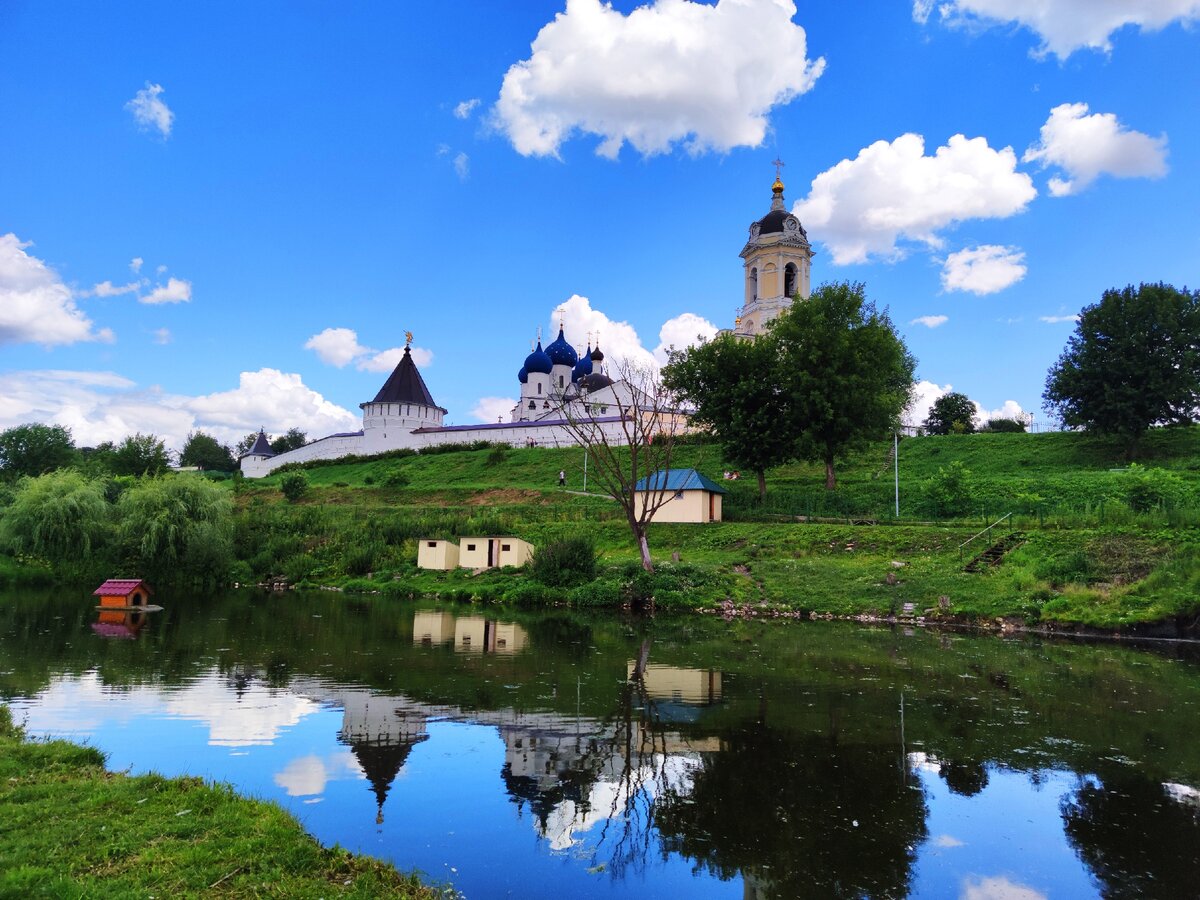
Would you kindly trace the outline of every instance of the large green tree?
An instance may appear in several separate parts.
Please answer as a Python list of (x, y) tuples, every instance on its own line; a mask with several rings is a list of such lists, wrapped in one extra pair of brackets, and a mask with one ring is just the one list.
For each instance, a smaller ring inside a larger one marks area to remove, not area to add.
[(836, 488), (835, 462), (848, 452), (883, 437), (899, 426), (901, 413), (910, 402), (915, 361), (897, 333), (886, 311), (879, 311), (866, 296), (863, 284), (842, 282), (822, 285), (806, 300), (795, 302), (787, 312), (776, 319), (767, 339), (779, 344), (779, 385), (789, 401), (789, 419), (779, 425), (800, 436), (797, 447), (800, 456), (825, 462), (827, 490)]
[(1124, 437), (1128, 459), (1135, 456), (1139, 439), (1152, 425), (1191, 423), (1200, 412), (1200, 291), (1186, 291), (1161, 283), (1105, 291), (1099, 303), (1084, 308), (1062, 355), (1050, 370), (1043, 396), (1045, 409), (1066, 425)]
[(975, 431), (974, 420), (976, 409), (974, 404), (965, 394), (953, 391), (939, 397), (933, 404), (924, 423), (925, 432), (932, 435), (944, 435), (954, 433), (971, 433)]
[(307, 442), (307, 434), (297, 428), (291, 428), (284, 434), (277, 437), (270, 442), (271, 449), (278, 454), (284, 453), (304, 446)]
[(164, 471), (169, 464), (169, 457), (163, 441), (155, 436), (138, 433), (127, 437), (114, 448), (107, 462), (115, 475), (155, 475)]
[(70, 466), (77, 461), (78, 455), (69, 429), (62, 426), (29, 423), (13, 427), (0, 432), (0, 477), (15, 478), (24, 475), (34, 476)]
[(748, 342), (725, 333), (710, 341), (673, 354), (670, 363), (663, 371), (663, 384), (690, 408), (689, 421), (702, 426), (716, 438), (727, 461), (757, 475), (760, 500), (766, 493), (765, 470), (789, 461), (796, 453), (796, 436), (786, 428), (789, 399), (780, 387), (777, 369), (779, 358), (777, 344), (768, 337)]
[(91, 558), (105, 543), (109, 534), (112, 509), (106, 501), (101, 483), (74, 470), (66, 470), (24, 480), (0, 522), (0, 536), (7, 547), (15, 553), (31, 555), (70, 568)]
[(229, 472), (237, 467), (229, 447), (220, 443), (214, 437), (203, 432), (194, 432), (189, 434), (180, 455), (180, 466), (195, 466), (203, 470)]

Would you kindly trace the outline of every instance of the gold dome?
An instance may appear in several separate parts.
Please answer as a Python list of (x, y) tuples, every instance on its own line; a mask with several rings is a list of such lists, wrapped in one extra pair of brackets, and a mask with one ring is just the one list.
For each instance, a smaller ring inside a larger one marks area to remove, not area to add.
[(784, 184), (778, 176), (772, 186), (772, 191), (777, 194), (782, 194), (784, 191)]

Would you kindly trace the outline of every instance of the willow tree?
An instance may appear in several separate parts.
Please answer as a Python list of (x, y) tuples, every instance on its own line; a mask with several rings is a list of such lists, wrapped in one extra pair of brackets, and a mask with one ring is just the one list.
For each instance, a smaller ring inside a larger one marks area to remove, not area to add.
[(775, 343), (779, 356), (778, 385), (787, 400), (788, 419), (779, 425), (797, 436), (797, 456), (824, 462), (827, 490), (836, 489), (835, 461), (850, 452), (885, 436), (899, 426), (901, 414), (910, 402), (916, 363), (887, 314), (866, 298), (864, 284), (843, 282), (822, 285), (806, 300), (799, 300), (777, 319), (764, 340)]

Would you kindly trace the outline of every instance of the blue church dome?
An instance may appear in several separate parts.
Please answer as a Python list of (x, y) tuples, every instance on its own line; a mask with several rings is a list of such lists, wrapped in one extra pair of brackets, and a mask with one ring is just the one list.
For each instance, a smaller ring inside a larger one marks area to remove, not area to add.
[(518, 372), (518, 379), (521, 384), (526, 384), (528, 380), (528, 372), (525, 366), (522, 366)]
[(526, 377), (531, 373), (550, 374), (553, 364), (551, 357), (542, 348), (540, 340), (535, 349), (525, 360), (523, 368), (526, 372)]
[(574, 369), (572, 376), (572, 381), (577, 382), (583, 377), (592, 373), (593, 369), (591, 354), (591, 348), (589, 344), (586, 354), (581, 355)]
[(546, 353), (554, 365), (564, 365), (574, 367), (578, 361), (578, 355), (574, 349), (565, 339), (563, 330), (561, 326), (557, 339), (546, 348)]

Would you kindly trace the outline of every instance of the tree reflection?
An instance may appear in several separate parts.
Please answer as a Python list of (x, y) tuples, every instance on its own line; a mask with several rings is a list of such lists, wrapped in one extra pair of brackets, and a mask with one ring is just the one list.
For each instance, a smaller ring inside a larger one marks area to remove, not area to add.
[(667, 791), (658, 802), (658, 823), (666, 851), (677, 851), (725, 880), (742, 874), (767, 896), (781, 898), (804, 897), (846, 898), (903, 896), (907, 893), (915, 847), (926, 835), (924, 794), (897, 769), (894, 747), (840, 743), (836, 736), (795, 736), (756, 722), (723, 736), (721, 752), (707, 755), (692, 779), (691, 791)]
[(1161, 784), (1125, 769), (1105, 773), (1101, 781), (1084, 782), (1075, 794), (1063, 801), (1062, 808), (1066, 834), (1079, 855), (1100, 882), (1105, 898), (1195, 897), (1200, 879), (1200, 792), (1186, 786)]

